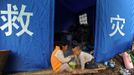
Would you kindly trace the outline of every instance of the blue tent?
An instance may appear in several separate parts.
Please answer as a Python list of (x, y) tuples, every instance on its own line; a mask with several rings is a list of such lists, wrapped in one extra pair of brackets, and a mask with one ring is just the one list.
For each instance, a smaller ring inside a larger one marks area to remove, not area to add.
[[(82, 11), (91, 7), (96, 8), (96, 0), (1, 0), (0, 3), (0, 50), (11, 50), (11, 52), (6, 71), (10, 72), (21, 71), (29, 71), (45, 69), (51, 68), (50, 59), (51, 54), (53, 50), (53, 39), (54, 31), (62, 31), (67, 30), (67, 29), (74, 21), (75, 20), (74, 15), (75, 15)], [(108, 12), (109, 14), (110, 13), (114, 10), (119, 10), (119, 7), (118, 9), (114, 9), (114, 3), (116, 3), (116, 1), (120, 4), (121, 0), (117, 1), (118, 0), (114, 0), (113, 2), (108, 2), (109, 4), (112, 3), (111, 6), (113, 6), (113, 9), (108, 9), (107, 0), (104, 0), (104, 5), (102, 0), (98, 0), (97, 3), (97, 14), (94, 8), (92, 12), (88, 10), (87, 14), (89, 15), (89, 23), (95, 25), (95, 15), (96, 17), (96, 33), (95, 38), (96, 36), (95, 47), (95, 55), (97, 62), (107, 60), (115, 55), (115, 54), (120, 53), (126, 49), (130, 47), (132, 40), (132, 36), (130, 36), (134, 33), (127, 34), (129, 38), (118, 40), (121, 38), (119, 36), (118, 38), (113, 40), (114, 41), (120, 41), (118, 42), (115, 42), (119, 45), (111, 48), (112, 49), (120, 49), (119, 52), (115, 52), (111, 55), (108, 56), (108, 58), (104, 58), (104, 56), (99, 56), (103, 54), (109, 53), (109, 47), (108, 49), (105, 45), (109, 45), (108, 47), (111, 45), (111, 42), (108, 44), (107, 40), (110, 40), (107, 38), (105, 38), (106, 34), (103, 34), (103, 32), (107, 32), (106, 29), (109, 32), (112, 32), (106, 28), (107, 26), (108, 25), (104, 23), (106, 15), (107, 11), (107, 10), (111, 10), (111, 12)], [(127, 14), (127, 17), (122, 15), (118, 15), (116, 14), (110, 16), (114, 17), (126, 17), (128, 20), (130, 17), (130, 15), (128, 16), (129, 13), (125, 12), (125, 14)], [(133, 28), (132, 24), (133, 26), (132, 18), (129, 22), (130, 26), (130, 30)], [(126, 40), (125, 43), (120, 42), (122, 40)], [(123, 44), (124, 48), (118, 47)], [(128, 1), (124, 1), (124, 3), (131, 3)], [(57, 30), (54, 30), (54, 22), (55, 24), (55, 29)], [(129, 31), (128, 30), (127, 27), (125, 31)], [(120, 6), (123, 6), (122, 2)], [(131, 13), (133, 9), (130, 9)], [(130, 5), (134, 4), (132, 2)], [(125, 8), (129, 7), (129, 5)], [(104, 26), (100, 26), (103, 25), (104, 24)], [(107, 8), (102, 8), (105, 7)], [(112, 42), (111, 38), (110, 39)]]
[(83, 0), (76, 0), (78, 1), (74, 0), (59, 0), (55, 1), (55, 32), (60, 32), (65, 30), (69, 30), (67, 29), (75, 22), (76, 18), (75, 18), (78, 13), (86, 9), (87, 9), (89, 10), (85, 12), (88, 13), (88, 17), (92, 19), (89, 20), (93, 20), (93, 21), (88, 22), (90, 23), (94, 23), (92, 22), (95, 21), (94, 19), (95, 15), (96, 11), (95, 13), (96, 5), (96, 0), (87, 0), (81, 1)]
[(23, 71), (31, 71), (36, 70), (47, 69), (51, 67), (50, 60), (50, 56), (52, 52), (53, 48), (53, 36), (54, 28), (53, 30), (54, 24), (54, 0), (1, 0), (0, 3), (0, 26), (0, 50), (11, 50), (11, 52), (10, 56), (6, 70), (6, 71), (10, 72)]
[[(72, 23), (73, 19), (70, 17), (83, 9), (85, 9), (93, 5), (95, 5), (95, 0), (87, 0), (83, 1), (79, 0), (75, 1), (75, 0), (50, 0), (18, 0), (3, 0), (1, 1), (0, 2), (0, 46), (0, 50), (11, 50), (11, 55), (10, 53), (8, 64), (6, 70), (6, 72), (29, 71), (38, 70), (51, 68), (50, 59), (51, 54), (53, 50), (53, 46), (54, 20), (54, 14), (55, 13), (55, 15), (63, 16), (57, 19), (56, 17), (55, 19), (55, 24), (59, 24), (56, 22), (63, 21), (62, 23), (64, 24), (68, 23), (68, 25), (70, 20)], [(58, 8), (55, 8), (56, 7), (60, 7), (61, 5), (62, 9)], [(82, 6), (78, 6), (81, 5), (81, 2), (83, 2)], [(57, 28), (55, 28), (58, 30), (61, 30)], [(55, 12), (54, 13), (54, 9), (55, 9)]]
[(112, 58), (118, 54), (119, 54), (127, 50), (131, 49), (133, 38), (134, 29), (133, 31), (134, 26), (134, 20), (133, 22), (134, 16), (134, 12), (133, 14), (134, 8), (134, 1), (130, 0), (125, 1), (119, 0), (111, 0), (113, 1), (107, 0), (97, 0), (97, 4), (96, 19), (96, 25), (95, 46), (95, 58), (96, 62), (101, 62), (109, 60), (111, 58)]

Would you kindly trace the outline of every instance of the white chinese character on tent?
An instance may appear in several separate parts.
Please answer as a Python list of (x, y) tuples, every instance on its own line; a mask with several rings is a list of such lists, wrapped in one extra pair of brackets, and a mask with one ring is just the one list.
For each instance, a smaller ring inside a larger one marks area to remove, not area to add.
[[(33, 13), (29, 12), (25, 12), (26, 6), (24, 5), (21, 6), (21, 9), (19, 13), (17, 6), (15, 5), (12, 6), (11, 4), (7, 4), (7, 10), (1, 10), (0, 13), (2, 15), (1, 18), (3, 21), (4, 22), (6, 23), (4, 24), (0, 27), (0, 28), (2, 31), (6, 29), (7, 28), (8, 29), (6, 33), (5, 31), (5, 35), (8, 36), (10, 36), (11, 35), (13, 31), (12, 30), (13, 27), (18, 30), (19, 29), (19, 25), (18, 26), (15, 22), (16, 20), (19, 24), (20, 23), (20, 24), (22, 28), (21, 27), (22, 30), (15, 34), (18, 36), (18, 37), (22, 35), (24, 33), (26, 33), (31, 36), (33, 35), (33, 32), (29, 31), (28, 28), (30, 21), (30, 17), (33, 16)], [(23, 17), (26, 17), (26, 21), (25, 22)]]
[[(110, 34), (108, 35), (111, 37), (112, 37), (118, 32), (123, 36), (125, 36), (125, 33), (121, 31), (124, 27), (125, 21), (125, 19), (124, 18), (120, 18), (120, 16), (118, 14), (117, 17), (111, 17), (112, 29), (113, 30), (115, 30)], [(116, 24), (114, 24), (114, 21), (116, 21)]]

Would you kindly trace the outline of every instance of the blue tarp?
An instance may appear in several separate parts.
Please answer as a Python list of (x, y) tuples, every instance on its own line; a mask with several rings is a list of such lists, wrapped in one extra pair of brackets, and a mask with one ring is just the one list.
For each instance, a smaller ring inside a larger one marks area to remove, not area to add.
[(132, 41), (133, 37), (134, 21), (133, 22), (134, 18), (134, 1), (132, 0), (123, 0), (125, 1), (119, 0), (97, 0), (96, 22), (96, 26), (95, 45), (95, 58), (96, 62), (100, 62), (105, 61), (113, 57), (117, 54), (121, 53), (131, 48)]
[(53, 21), (54, 15), (54, 0), (1, 0), (0, 3), (0, 45), (0, 50), (6, 49), (12, 51), (8, 63), (6, 71), (12, 72), (15, 71), (30, 71), (34, 70), (47, 69), (51, 67), (50, 60), (50, 56), (52, 51), (53, 45), (53, 34), (54, 30), (53, 27), (54, 19)]
[[(56, 0), (1, 0), (0, 3), (0, 50), (7, 49), (12, 51), (8, 63), (6, 71), (12, 72), (15, 71), (30, 71), (34, 70), (47, 69), (51, 67), (50, 60), (50, 56), (52, 52), (53, 45), (54, 19), (54, 1)], [(117, 54), (122, 52), (130, 48), (132, 41), (133, 30), (132, 29), (134, 28), (133, 24), (134, 24), (132, 20), (134, 19), (133, 12), (134, 8), (133, 3), (134, 5), (134, 1), (130, 0), (123, 1), (121, 0), (114, 0), (110, 1), (104, 0), (97, 0), (97, 13), (96, 20), (95, 51), (95, 60), (98, 62), (107, 60), (113, 57)], [(61, 6), (61, 10), (60, 8), (56, 8), (56, 17), (58, 13), (58, 18), (55, 18), (56, 24), (60, 26), (63, 25), (71, 25), (75, 19), (72, 16), (96, 4), (96, 0), (64, 0), (59, 0), (55, 3), (60, 6)], [(112, 18), (116, 18), (116, 20), (114, 19)], [(117, 21), (117, 17), (118, 19), (119, 21)], [(125, 18), (125, 22), (123, 21)]]

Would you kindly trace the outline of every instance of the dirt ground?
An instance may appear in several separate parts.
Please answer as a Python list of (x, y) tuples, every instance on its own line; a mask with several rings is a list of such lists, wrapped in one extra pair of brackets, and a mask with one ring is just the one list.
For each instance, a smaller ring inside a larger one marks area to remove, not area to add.
[[(124, 65), (121, 57), (117, 56), (116, 57), (112, 59), (115, 63), (115, 65), (116, 63), (115, 68), (106, 68), (105, 70), (101, 70), (97, 72), (99, 73), (92, 73), (82, 74), (84, 75), (121, 75), (120, 72), (120, 68), (125, 66), (122, 65)], [(74, 75), (74, 74), (68, 73), (61, 73), (55, 74), (53, 73), (49, 70), (40, 70), (42, 71), (28, 72), (19, 73), (7, 74), (8, 75)], [(131, 70), (131, 74), (134, 75), (134, 70)], [(76, 75), (82, 75), (80, 74), (75, 74)]]

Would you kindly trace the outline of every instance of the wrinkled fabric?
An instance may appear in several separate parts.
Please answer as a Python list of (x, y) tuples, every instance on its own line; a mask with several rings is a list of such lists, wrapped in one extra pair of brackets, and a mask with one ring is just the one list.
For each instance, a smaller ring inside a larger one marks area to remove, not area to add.
[[(118, 54), (123, 52), (131, 48), (133, 38), (134, 22), (134, 1), (132, 0), (124, 0), (126, 1), (118, 0), (97, 0), (96, 18), (96, 26), (95, 43), (95, 52), (94, 57), (95, 55), (95, 61), (97, 62), (101, 62), (106, 61)], [(125, 20), (123, 23), (122, 19), (126, 19)], [(116, 18), (121, 18), (120, 20)], [(117, 26), (118, 24), (118, 28)]]
[[(12, 33), (10, 36), (6, 36), (5, 33), (6, 32), (8, 31), (8, 27), (4, 29), (5, 30), (0, 29), (0, 50), (7, 49), (7, 50), (11, 50), (11, 53), (9, 57), (9, 61), (8, 61), (6, 70), (7, 72), (26, 71), (30, 71), (43, 69), (47, 69), (51, 67), (50, 61), (50, 57), (53, 50), (53, 36), (54, 28), (53, 30), (54, 22), (54, 0), (1, 0), (0, 3), (0, 11), (4, 10), (7, 11), (7, 6), (9, 3), (12, 7), (11, 8), (12, 11), (19, 11), (19, 15), (20, 14), (22, 5), (25, 5), (26, 7), (24, 12), (30, 12), (34, 14), (31, 17), (30, 15), (30, 20), (29, 25), (27, 29), (33, 33), (32, 36), (31, 36), (25, 32), (20, 36), (18, 36), (15, 34), (22, 30), (22, 27), (19, 21), (16, 20), (15, 22), (19, 27), (18, 29), (13, 26), (12, 27)], [(0, 27), (1, 27), (6, 23), (4, 17), (2, 20), (1, 16), (4, 14), (0, 13)], [(25, 15), (23, 18), (25, 24), (28, 20)], [(9, 16), (6, 14), (5, 14), (6, 15), (5, 17)], [(12, 15), (12, 19), (14, 15)], [(18, 16), (17, 14), (16, 16)]]

